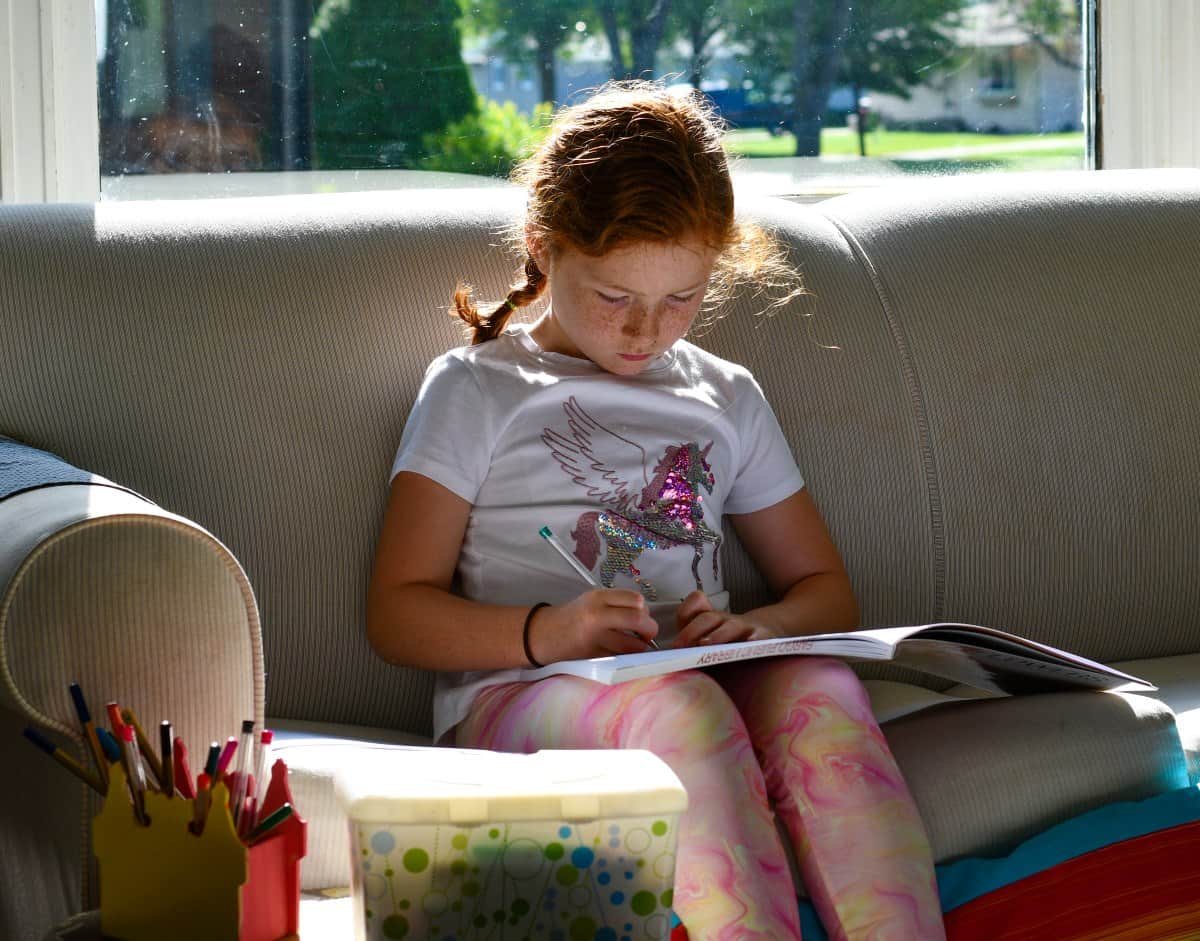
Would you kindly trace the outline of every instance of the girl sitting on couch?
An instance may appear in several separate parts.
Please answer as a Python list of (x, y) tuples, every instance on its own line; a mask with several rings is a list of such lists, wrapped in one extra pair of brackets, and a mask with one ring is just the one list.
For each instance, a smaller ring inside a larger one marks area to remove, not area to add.
[[(528, 188), (524, 276), (501, 304), (482, 314), (461, 285), (455, 296), (458, 315), (472, 328), (472, 343), (433, 361), (401, 438), (369, 596), (368, 631), (375, 650), (389, 661), (440, 671), (434, 706), (436, 739), (464, 746), (525, 753), (544, 748), (644, 748), (670, 764), (688, 791), (690, 807), (680, 823), (674, 908), (693, 939), (800, 938), (796, 895), (770, 803), (785, 824), (813, 902), (834, 939), (915, 941), (944, 938), (930, 851), (920, 819), (855, 674), (837, 660), (773, 657), (606, 686), (568, 675), (523, 682), (520, 670), (552, 661), (644, 651), (648, 644), (702, 645), (852, 628), (858, 613), (848, 577), (762, 391), (748, 371), (684, 341), (707, 297), (738, 281), (787, 280), (791, 272), (767, 234), (738, 223), (720, 127), (699, 96), (680, 97), (647, 83), (621, 83), (562, 113), (519, 177)], [(725, 514), (779, 600), (751, 611), (729, 613), (718, 559)], [(576, 559), (600, 586), (589, 590), (537, 534), (543, 525), (574, 538)], [(546, 295), (550, 305), (532, 326), (508, 324), (511, 312)]]

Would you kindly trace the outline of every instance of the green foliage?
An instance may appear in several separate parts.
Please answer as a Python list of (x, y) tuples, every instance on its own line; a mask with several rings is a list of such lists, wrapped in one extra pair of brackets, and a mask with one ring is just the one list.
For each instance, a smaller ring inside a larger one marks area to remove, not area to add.
[(929, 79), (931, 66), (949, 65), (957, 46), (950, 30), (962, 5), (962, 0), (875, 0), (854, 6), (852, 14), (852, 27), (843, 45), (839, 78), (846, 83), (879, 93), (888, 93), (905, 98), (910, 96), (910, 89)]
[(310, 34), (315, 163), (321, 169), (411, 168), (423, 165), (425, 138), (472, 114), (477, 106), (469, 75), (461, 55), (461, 37), (457, 22), (459, 12), (456, 0), (324, 0), (315, 14)]
[(427, 134), (424, 139), (424, 149), (428, 155), (419, 165), (423, 169), (507, 177), (517, 162), (529, 155), (547, 133), (552, 115), (552, 107), (548, 102), (537, 106), (532, 116), (526, 118), (511, 101), (503, 104), (478, 98), (477, 111), (452, 124), (439, 133)]
[(1014, 16), (1018, 25), (1027, 32), (1031, 40), (1037, 44), (1056, 61), (1065, 66), (1075, 69), (1079, 67), (1083, 20), (1083, 0), (1006, 0), (1006, 7)]
[(748, 43), (757, 60), (772, 63), (777, 74), (787, 73), (786, 94), (792, 112), (785, 123), (796, 136), (798, 154), (818, 154), (824, 104), (835, 84), (848, 84), (861, 89), (907, 96), (908, 90), (928, 80), (932, 70), (952, 64), (955, 47), (950, 27), (966, 0), (827, 0), (821, 3), (801, 3), (794, 0), (765, 0), (757, 9), (752, 31), (739, 30), (736, 38)]
[(1078, 31), (1081, 27), (1082, 15), (1082, 0), (1006, 0), (1006, 6), (1015, 13), (1019, 21), (1029, 29), (1044, 36), (1057, 37)]

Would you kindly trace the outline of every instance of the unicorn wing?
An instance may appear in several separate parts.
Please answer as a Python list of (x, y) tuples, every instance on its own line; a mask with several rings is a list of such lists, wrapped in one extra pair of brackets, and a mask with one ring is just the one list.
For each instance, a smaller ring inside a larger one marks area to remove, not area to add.
[[(636, 503), (640, 490), (649, 484), (646, 468), (646, 455), (642, 447), (606, 428), (594, 420), (572, 396), (562, 405), (568, 421), (566, 433), (546, 427), (541, 437), (562, 469), (576, 484), (585, 487), (590, 498), (620, 508)], [(632, 464), (641, 467), (643, 480), (640, 484), (628, 482), (619, 475), (617, 468), (628, 467)]]

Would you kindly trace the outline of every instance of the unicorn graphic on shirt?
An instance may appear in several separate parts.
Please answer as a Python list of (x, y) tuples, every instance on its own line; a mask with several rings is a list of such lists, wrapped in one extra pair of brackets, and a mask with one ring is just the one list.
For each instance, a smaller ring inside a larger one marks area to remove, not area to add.
[[(704, 493), (712, 494), (716, 480), (706, 458), (713, 444), (710, 440), (702, 449), (696, 441), (668, 445), (651, 470), (645, 449), (594, 420), (572, 396), (562, 405), (568, 422), (566, 432), (546, 427), (541, 437), (564, 472), (605, 509), (582, 512), (571, 531), (578, 560), (591, 571), (604, 548), (598, 580), (606, 587), (612, 587), (617, 574), (628, 574), (649, 601), (657, 600), (657, 589), (643, 577), (636, 563), (643, 552), (687, 545), (693, 548), (692, 572), (697, 589), (703, 590), (699, 569), (706, 547), (711, 547), (713, 575), (716, 579), (722, 533), (709, 527), (704, 519)], [(640, 482), (624, 480), (618, 469), (639, 466), (643, 474)]]

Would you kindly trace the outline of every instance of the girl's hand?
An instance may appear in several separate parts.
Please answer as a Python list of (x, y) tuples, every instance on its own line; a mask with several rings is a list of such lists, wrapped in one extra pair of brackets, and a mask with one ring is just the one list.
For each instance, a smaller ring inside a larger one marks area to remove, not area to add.
[(714, 609), (709, 599), (702, 591), (696, 590), (688, 595), (677, 610), (676, 623), (679, 633), (674, 643), (675, 648), (775, 638), (783, 635), (770, 628), (747, 619), (743, 616)]
[(530, 626), (530, 645), (535, 657), (542, 663), (643, 652), (649, 649), (647, 641), (658, 633), (658, 626), (650, 616), (643, 595), (633, 590), (597, 588), (588, 591), (566, 604), (550, 606), (537, 611)]

